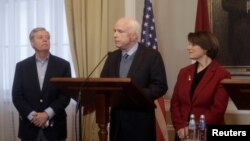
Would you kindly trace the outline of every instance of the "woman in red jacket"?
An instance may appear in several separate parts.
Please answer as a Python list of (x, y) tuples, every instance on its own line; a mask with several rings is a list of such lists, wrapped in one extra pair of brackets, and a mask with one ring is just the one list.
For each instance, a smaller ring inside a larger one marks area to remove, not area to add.
[(220, 82), (224, 79), (231, 78), (230, 73), (217, 62), (216, 63), (215, 58), (218, 52), (219, 43), (215, 35), (209, 32), (197, 32), (193, 33), (188, 33), (188, 39), (189, 43), (187, 47), (189, 58), (196, 62), (185, 67), (180, 70), (174, 90), (171, 101), (171, 107), (170, 107), (172, 122), (176, 132), (177, 133), (176, 140), (185, 140), (188, 134), (187, 125), (190, 114), (194, 114), (197, 122), (201, 114), (204, 114), (207, 125), (224, 124), (224, 114), (226, 110), (229, 98), (229, 97), (225, 90)]

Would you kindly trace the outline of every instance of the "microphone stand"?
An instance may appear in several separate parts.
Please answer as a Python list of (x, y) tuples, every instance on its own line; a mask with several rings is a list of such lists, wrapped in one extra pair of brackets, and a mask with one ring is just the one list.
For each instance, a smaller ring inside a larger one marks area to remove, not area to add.
[(82, 109), (81, 111), (82, 103), (82, 97), (81, 99), (82, 94), (81, 89), (78, 94), (78, 99), (77, 110), (79, 110), (79, 120), (78, 118), (79, 122), (79, 141), (82, 141), (82, 116), (81, 118), (82, 114)]
[[(79, 141), (82, 141), (82, 125), (81, 127), (82, 123), (82, 115), (81, 117), (82, 113), (82, 109), (81, 111), (82, 103), (82, 88), (85, 87), (86, 83), (90, 77), (97, 68), (110, 53), (109, 51), (99, 62), (91, 72), (86, 78), (84, 82), (81, 84), (80, 89), (78, 95), (77, 108), (79, 111), (79, 126), (80, 124), (79, 129)], [(84, 111), (84, 108), (83, 109)]]

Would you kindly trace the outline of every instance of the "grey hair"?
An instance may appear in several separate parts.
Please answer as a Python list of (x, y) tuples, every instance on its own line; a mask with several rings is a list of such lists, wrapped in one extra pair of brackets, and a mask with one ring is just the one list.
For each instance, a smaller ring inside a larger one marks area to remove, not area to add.
[(127, 17), (129, 21), (129, 25), (128, 25), (130, 32), (134, 32), (135, 33), (139, 36), (138, 37), (140, 36), (141, 27), (138, 21), (132, 18), (129, 18)]
[(124, 17), (122, 18), (117, 21), (121, 21), (127, 24), (126, 25), (126, 26), (129, 33), (135, 33), (139, 39), (140, 33), (140, 29), (141, 31), (140, 26), (140, 25), (138, 21), (130, 17)]
[(30, 41), (33, 40), (35, 33), (41, 31), (47, 31), (45, 32), (50, 33), (43, 27), (39, 27), (32, 29), (32, 30), (29, 35), (29, 39)]
[(130, 29), (135, 32), (139, 37), (140, 33), (141, 28), (139, 22), (135, 20), (131, 20), (130, 23)]

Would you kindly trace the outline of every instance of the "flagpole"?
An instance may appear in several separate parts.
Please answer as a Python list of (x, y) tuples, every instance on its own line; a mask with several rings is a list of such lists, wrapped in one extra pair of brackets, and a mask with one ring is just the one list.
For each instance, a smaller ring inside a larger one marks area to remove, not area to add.
[[(157, 50), (158, 49), (158, 45), (156, 35), (155, 25), (155, 21), (153, 13), (153, 9), (151, 0), (145, 0), (144, 3), (143, 15), (142, 24), (141, 38), (141, 42), (145, 47), (149, 47)], [(164, 98), (163, 96), (154, 101), (156, 105), (155, 113), (156, 121), (156, 129), (157, 141), (168, 141), (168, 135), (166, 119), (164, 115), (166, 114), (165, 106), (164, 102)], [(162, 101), (161, 103), (158, 101)]]

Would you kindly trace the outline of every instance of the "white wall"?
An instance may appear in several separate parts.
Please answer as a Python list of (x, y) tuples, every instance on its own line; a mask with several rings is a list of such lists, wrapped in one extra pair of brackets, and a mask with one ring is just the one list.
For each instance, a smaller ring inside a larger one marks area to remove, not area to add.
[[(157, 23), (157, 29), (159, 44), (159, 49), (162, 54), (166, 67), (169, 90), (167, 96), (168, 98), (171, 97), (172, 93), (179, 69), (187, 65), (191, 62), (188, 57), (186, 49), (187, 41), (187, 34), (194, 31), (195, 20), (196, 10), (196, 0), (162, 0), (155, 3), (155, 16)], [(162, 14), (163, 11), (165, 14)], [(163, 17), (159, 16), (163, 15)]]

